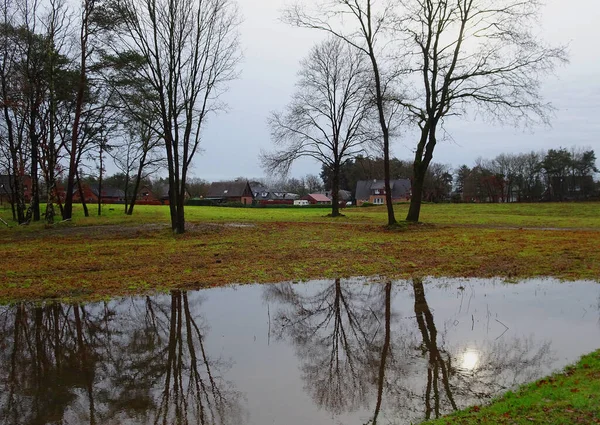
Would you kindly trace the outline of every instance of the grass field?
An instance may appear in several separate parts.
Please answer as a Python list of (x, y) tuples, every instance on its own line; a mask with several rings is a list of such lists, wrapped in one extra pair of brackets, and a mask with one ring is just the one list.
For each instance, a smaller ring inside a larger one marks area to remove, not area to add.
[[(56, 298), (77, 298), (92, 299), (159, 289), (204, 287), (232, 283), (268, 282), (363, 275), (382, 275), (391, 277), (432, 276), (498, 276), (516, 279), (535, 276), (551, 276), (568, 279), (598, 279), (600, 271), (600, 204), (596, 203), (572, 204), (453, 204), (423, 205), (423, 224), (392, 230), (385, 228), (386, 217), (384, 207), (346, 208), (344, 217), (328, 218), (326, 209), (271, 209), (192, 207), (186, 209), (188, 233), (174, 237), (169, 230), (168, 207), (138, 206), (133, 216), (124, 216), (120, 205), (105, 207), (103, 216), (83, 217), (79, 208), (73, 222), (59, 223), (48, 229), (41, 223), (0, 228), (0, 300)], [(399, 219), (406, 213), (407, 205), (398, 205), (395, 210)], [(0, 210), (1, 217), (9, 222), (10, 210)]]
[[(88, 300), (177, 288), (200, 288), (232, 283), (269, 282), (323, 278), (380, 275), (396, 278), (419, 276), (481, 277), (498, 276), (514, 280), (536, 276), (551, 276), (567, 279), (600, 280), (600, 203), (570, 204), (457, 204), (423, 205), (422, 224), (390, 229), (384, 226), (386, 216), (384, 207), (345, 209), (345, 217), (327, 218), (327, 209), (250, 209), (203, 207), (186, 208), (187, 234), (175, 236), (170, 232), (167, 207), (138, 206), (133, 217), (124, 216), (119, 205), (104, 208), (104, 216), (83, 217), (79, 208), (73, 221), (46, 228), (42, 223), (0, 228), (0, 302), (54, 298), (66, 300)], [(515, 393), (510, 393), (489, 407), (475, 407), (431, 424), (589, 424), (600, 423), (599, 401), (600, 355), (597, 351), (566, 372), (530, 385)], [(397, 219), (404, 218), (408, 205), (397, 205)], [(10, 210), (0, 209), (0, 217), (10, 222)]]

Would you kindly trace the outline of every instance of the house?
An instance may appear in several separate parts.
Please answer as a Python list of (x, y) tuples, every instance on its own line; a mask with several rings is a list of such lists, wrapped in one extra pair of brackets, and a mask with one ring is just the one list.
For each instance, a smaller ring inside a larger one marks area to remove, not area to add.
[[(103, 186), (101, 194), (101, 202), (108, 204), (120, 203), (124, 202), (125, 194), (123, 190), (108, 186)], [(97, 203), (99, 196), (99, 184), (93, 184), (89, 185), (82, 182), (83, 199), (89, 203)], [(73, 197), (73, 202), (81, 202), (81, 195), (77, 187), (76, 188)]]
[(309, 194), (301, 198), (301, 199), (306, 200), (311, 204), (313, 205), (317, 204), (318, 205), (331, 205), (332, 201), (325, 194), (317, 193), (312, 193), (314, 194)]
[(210, 185), (207, 195), (205, 198), (213, 201), (216, 203), (223, 203), (238, 202), (247, 205), (251, 205), (254, 197), (248, 181), (233, 181), (231, 182), (215, 182)]
[[(11, 203), (13, 199), (13, 187), (14, 179), (9, 175), (0, 175), (0, 204)], [(32, 180), (30, 176), (25, 175), (22, 177), (23, 187), (24, 201), (28, 203), (31, 199)]]
[[(384, 205), (386, 201), (385, 184), (384, 180), (362, 180), (357, 182), (355, 200), (356, 198), (356, 205), (359, 206), (366, 202), (378, 205)], [(409, 179), (398, 179), (390, 181), (390, 186), (392, 193), (392, 202), (398, 202), (410, 200), (411, 196), (411, 183)]]
[(139, 190), (137, 196), (137, 200), (144, 202), (149, 202), (154, 203), (159, 201), (158, 197), (155, 194), (152, 189), (153, 188), (148, 185), (143, 185)]
[(299, 197), (299, 195), (281, 190), (273, 189), (265, 189), (254, 193), (255, 195), (254, 200), (256, 204), (263, 205), (277, 205), (286, 204), (293, 205)]
[(254, 199), (254, 203), (260, 205), (274, 205), (287, 204), (291, 205), (295, 203), (295, 201), (299, 199), (299, 195), (284, 190), (267, 188), (258, 182), (252, 182), (250, 184)]
[[(338, 197), (340, 206), (345, 206), (352, 202), (352, 194), (350, 191), (344, 190), (339, 190), (338, 193)], [(332, 196), (333, 192), (331, 191), (327, 191), (323, 193), (331, 200), (333, 200)]]

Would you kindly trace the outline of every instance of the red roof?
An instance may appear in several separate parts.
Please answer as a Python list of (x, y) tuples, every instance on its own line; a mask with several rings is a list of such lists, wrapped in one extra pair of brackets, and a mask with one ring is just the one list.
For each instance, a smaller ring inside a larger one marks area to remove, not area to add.
[(314, 193), (316, 194), (309, 194), (308, 196), (312, 198), (317, 202), (331, 202), (331, 201), (328, 197), (323, 194), (318, 194)]

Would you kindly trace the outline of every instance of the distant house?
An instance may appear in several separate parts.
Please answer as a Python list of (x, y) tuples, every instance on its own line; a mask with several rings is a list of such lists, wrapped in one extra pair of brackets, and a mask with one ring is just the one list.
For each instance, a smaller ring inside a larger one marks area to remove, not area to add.
[[(356, 204), (359, 206), (366, 202), (378, 205), (384, 205), (386, 202), (386, 197), (384, 180), (362, 180), (357, 182), (355, 200), (356, 198)], [(411, 196), (411, 183), (409, 179), (399, 179), (395, 180), (391, 180), (390, 185), (392, 193), (392, 201), (397, 202), (410, 200)]]
[[(350, 191), (344, 190), (339, 190), (338, 193), (338, 197), (340, 205), (341, 206), (346, 206), (348, 202), (352, 202), (352, 194)], [(333, 192), (331, 191), (326, 191), (324, 194), (331, 200), (333, 199)]]
[(232, 182), (215, 182), (210, 185), (207, 195), (205, 198), (218, 203), (239, 202), (245, 205), (251, 205), (253, 200), (253, 194), (249, 184), (247, 181), (234, 181)]
[[(108, 186), (102, 186), (101, 202), (108, 204), (124, 202), (125, 194), (123, 190)], [(88, 184), (82, 184), (83, 197), (87, 203), (97, 203), (99, 196), (99, 184), (86, 185)], [(73, 202), (81, 202), (81, 195), (77, 188), (73, 197)]]
[(154, 203), (159, 201), (159, 199), (154, 192), (150, 186), (146, 185), (143, 185), (139, 190), (137, 196), (137, 200), (144, 202), (150, 202)]
[[(0, 204), (11, 203), (13, 199), (13, 178), (8, 175), (0, 175)], [(25, 202), (29, 202), (31, 198), (32, 181), (30, 176), (26, 175), (22, 177), (23, 179), (23, 190), (24, 198)]]
[(301, 198), (301, 199), (306, 200), (311, 204), (313, 205), (317, 204), (318, 205), (331, 205), (332, 201), (325, 194), (317, 193), (312, 193), (314, 194), (309, 194)]
[(287, 204), (292, 205), (295, 201), (299, 199), (299, 195), (284, 190), (268, 188), (257, 182), (252, 182), (250, 184), (254, 199), (254, 203), (260, 205), (272, 205)]
[(256, 204), (263, 205), (274, 205), (287, 204), (292, 205), (295, 201), (299, 199), (299, 195), (281, 190), (275, 189), (267, 189), (263, 188), (263, 189), (254, 193), (254, 200)]

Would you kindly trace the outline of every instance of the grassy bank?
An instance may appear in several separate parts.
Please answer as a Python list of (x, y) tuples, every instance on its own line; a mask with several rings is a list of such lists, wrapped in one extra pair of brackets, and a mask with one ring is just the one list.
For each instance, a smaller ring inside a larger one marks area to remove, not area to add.
[(491, 424), (507, 425), (534, 424), (550, 424), (554, 425), (577, 424), (600, 424), (600, 351), (585, 356), (575, 365), (567, 368), (562, 372), (525, 386), (516, 391), (507, 393), (489, 406), (482, 407), (476, 406), (440, 419), (425, 423), (429, 425), (445, 425), (449, 424), (460, 425)]
[[(73, 222), (44, 228), (43, 223), (0, 229), (0, 300), (54, 298), (99, 298), (158, 289), (207, 287), (235, 282), (242, 283), (369, 275), (383, 275), (395, 278), (403, 278), (419, 275), (462, 277), (500, 276), (514, 279), (538, 276), (551, 276), (568, 279), (598, 279), (600, 270), (600, 204), (484, 205), (424, 205), (423, 216), (426, 225), (409, 226), (403, 230), (390, 230), (384, 227), (385, 213), (384, 208), (354, 208), (345, 210), (345, 217), (334, 219), (323, 216), (327, 211), (311, 209), (249, 209), (206, 207), (187, 208), (188, 233), (174, 237), (168, 227), (168, 207), (138, 206), (133, 217), (124, 216), (119, 205), (107, 207), (103, 216), (84, 218), (79, 210)], [(404, 215), (407, 205), (399, 205), (396, 210), (399, 217)], [(0, 212), (8, 222), (9, 210)]]

